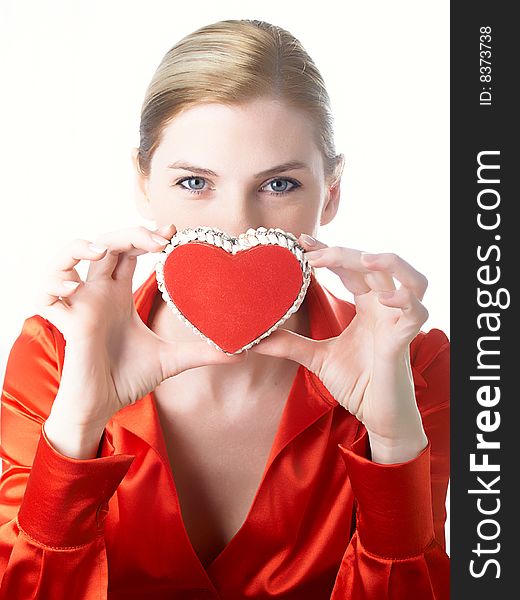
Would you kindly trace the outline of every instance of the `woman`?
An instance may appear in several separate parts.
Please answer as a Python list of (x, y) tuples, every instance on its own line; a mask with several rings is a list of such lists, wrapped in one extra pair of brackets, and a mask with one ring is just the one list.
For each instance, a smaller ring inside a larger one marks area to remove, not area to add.
[[(202, 27), (176, 44), (164, 57), (151, 82), (142, 108), (140, 146), (133, 151), (139, 212), (159, 225), (153, 233), (142, 226), (101, 235), (92, 249), (86, 240), (75, 240), (55, 257), (42, 296), (42, 311), (27, 320), (9, 355), (2, 398), (2, 456), (0, 548), (1, 598), (249, 598), (318, 599), (448, 598), (449, 560), (444, 550), (444, 505), (448, 476), (449, 394), (449, 342), (441, 330), (419, 331), (429, 314), (422, 303), (428, 280), (395, 254), (368, 255), (347, 247), (330, 247), (314, 238), (320, 226), (331, 222), (338, 209), (343, 156), (335, 154), (329, 100), (320, 74), (297, 40), (286, 31), (261, 21), (229, 20)], [(298, 236), (312, 267), (332, 269), (354, 295), (355, 305), (335, 297), (312, 277), (303, 305), (282, 327), (241, 355), (228, 356), (195, 336), (167, 307), (158, 291), (154, 274), (132, 295), (132, 280), (138, 254), (161, 251), (175, 232), (196, 225), (214, 226), (236, 236), (252, 227), (279, 227)], [(74, 267), (82, 260), (90, 260), (87, 280), (82, 282)]]

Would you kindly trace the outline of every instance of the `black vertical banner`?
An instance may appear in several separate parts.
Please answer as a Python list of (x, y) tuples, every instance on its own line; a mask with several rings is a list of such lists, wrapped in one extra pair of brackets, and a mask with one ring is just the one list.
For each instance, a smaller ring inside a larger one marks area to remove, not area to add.
[(518, 20), (513, 17), (514, 2), (451, 2), (450, 34), (451, 38), (451, 302), (451, 478), (450, 517), (451, 597), (455, 600), (498, 599), (520, 597), (517, 581), (520, 574), (518, 539), (520, 512), (520, 424), (518, 413), (520, 394), (518, 381), (520, 377), (520, 335), (516, 281), (520, 273), (520, 219), (518, 215), (520, 170), (518, 118), (518, 41), (520, 37)]

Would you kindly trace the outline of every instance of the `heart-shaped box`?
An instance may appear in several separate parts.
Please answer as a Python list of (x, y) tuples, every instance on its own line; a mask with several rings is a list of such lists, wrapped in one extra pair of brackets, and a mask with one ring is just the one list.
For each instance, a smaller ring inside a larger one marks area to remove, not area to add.
[(201, 226), (194, 228), (187, 228), (175, 234), (161, 254), (155, 268), (158, 286), (164, 300), (173, 312), (190, 328), (210, 344), (229, 355), (238, 354), (258, 343), (285, 322), (302, 304), (310, 282), (311, 267), (304, 255), (305, 250), (294, 235), (279, 228), (264, 228), (250, 229), (236, 237), (227, 234), (218, 228)]

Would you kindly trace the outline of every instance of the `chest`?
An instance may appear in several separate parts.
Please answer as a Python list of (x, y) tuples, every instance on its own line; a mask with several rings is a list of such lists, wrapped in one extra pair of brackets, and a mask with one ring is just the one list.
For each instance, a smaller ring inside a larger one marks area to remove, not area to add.
[(248, 514), (261, 481), (279, 424), (284, 405), (283, 401), (276, 403), (266, 403), (265, 407), (257, 406), (239, 414), (217, 414), (215, 410), (173, 413), (165, 409), (167, 391), (160, 386), (155, 391), (159, 416), (186, 531), (194, 550), (205, 567), (221, 552), (241, 527)]
[[(185, 528), (193, 548), (203, 565), (207, 566), (227, 545), (244, 523), (259, 487), (289, 393), (299, 365), (288, 360), (283, 376), (277, 379), (269, 398), (248, 402), (238, 402), (224, 407), (210, 400), (193, 405), (189, 397), (181, 397), (189, 392), (189, 380), (179, 381), (173, 378), (162, 382), (154, 391), (156, 405)], [(165, 321), (167, 315), (161, 302), (156, 297), (147, 325), (160, 336), (167, 337), (169, 326)]]

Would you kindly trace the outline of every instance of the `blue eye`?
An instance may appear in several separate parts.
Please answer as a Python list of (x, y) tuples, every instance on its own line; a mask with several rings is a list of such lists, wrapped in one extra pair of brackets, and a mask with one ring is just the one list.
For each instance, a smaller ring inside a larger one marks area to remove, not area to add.
[(203, 189), (195, 189), (187, 188), (181, 184), (185, 181), (189, 181), (204, 182), (205, 180), (200, 177), (192, 176), (190, 177), (186, 177), (180, 180), (180, 181), (176, 183), (185, 189), (186, 189), (192, 193), (198, 194), (202, 193)]
[[(275, 178), (270, 181), (265, 185), (270, 185), (276, 182), (285, 182), (285, 187), (281, 190), (273, 192), (268, 192), (269, 194), (274, 195), (282, 195), (290, 192), (298, 188), (301, 184), (294, 180), (290, 178)], [(291, 184), (291, 188), (287, 189), (287, 183)]]
[[(184, 189), (193, 194), (201, 194), (204, 190), (204, 184), (206, 181), (204, 178), (196, 176), (188, 176), (178, 181), (175, 185), (179, 185)], [(282, 189), (275, 191), (267, 191), (267, 194), (279, 196), (289, 193), (302, 186), (301, 184), (292, 178), (275, 178), (264, 185), (268, 186), (276, 182), (282, 182)], [(201, 185), (203, 186), (195, 189), (181, 185), (185, 182), (195, 182), (195, 185)], [(291, 186), (287, 190), (287, 183)]]

